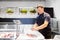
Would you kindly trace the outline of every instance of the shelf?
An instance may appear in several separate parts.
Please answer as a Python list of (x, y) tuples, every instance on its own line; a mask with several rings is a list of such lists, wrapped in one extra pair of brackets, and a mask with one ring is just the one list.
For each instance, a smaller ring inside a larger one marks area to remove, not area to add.
[(0, 29), (0, 32), (16, 32), (16, 29)]

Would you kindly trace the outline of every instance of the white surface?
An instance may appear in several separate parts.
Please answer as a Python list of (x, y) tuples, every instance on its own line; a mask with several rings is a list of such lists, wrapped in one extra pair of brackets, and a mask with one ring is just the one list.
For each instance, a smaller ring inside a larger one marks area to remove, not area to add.
[(43, 35), (41, 34), (37, 35), (37, 37), (30, 37), (25, 34), (20, 34), (20, 36), (16, 39), (19, 40), (30, 39), (30, 40), (33, 39), (37, 40), (40, 39), (44, 39)]
[(43, 39), (45, 38), (40, 34), (38, 37), (30, 37), (25, 34), (20, 34), (20, 35), (17, 39), (17, 40), (21, 40), (28, 39), (26, 40), (31, 39), (29, 40), (34, 39), (32, 40), (36, 39), (34, 40)]
[(60, 35), (55, 35), (54, 39), (52, 40), (60, 40)]

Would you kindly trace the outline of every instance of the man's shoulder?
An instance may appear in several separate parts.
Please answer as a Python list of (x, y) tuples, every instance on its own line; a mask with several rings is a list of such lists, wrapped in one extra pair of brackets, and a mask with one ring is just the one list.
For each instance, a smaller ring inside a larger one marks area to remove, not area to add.
[(45, 12), (44, 11), (44, 16), (50, 17), (49, 13)]

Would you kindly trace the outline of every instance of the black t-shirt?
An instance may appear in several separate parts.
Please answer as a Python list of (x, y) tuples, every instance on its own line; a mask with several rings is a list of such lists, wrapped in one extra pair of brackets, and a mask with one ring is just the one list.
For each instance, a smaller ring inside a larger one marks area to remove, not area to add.
[(47, 27), (41, 30), (38, 30), (42, 33), (47, 32), (47, 31), (51, 31), (50, 24), (50, 15), (47, 13), (45, 12), (41, 14), (36, 18), (35, 24), (36, 22), (38, 25), (39, 26), (43, 24), (45, 22), (43, 21), (48, 21), (48, 23)]

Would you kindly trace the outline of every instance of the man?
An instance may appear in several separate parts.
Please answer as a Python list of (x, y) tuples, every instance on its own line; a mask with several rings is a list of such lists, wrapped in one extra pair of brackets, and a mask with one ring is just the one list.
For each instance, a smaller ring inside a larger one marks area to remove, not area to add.
[[(31, 29), (33, 30), (37, 30), (41, 33), (42, 33), (45, 38), (46, 39), (50, 39), (51, 38), (51, 34), (50, 23), (50, 15), (48, 13), (44, 12), (44, 7), (42, 6), (37, 6), (37, 11), (39, 16), (36, 18), (36, 21), (33, 28)], [(47, 9), (47, 11), (48, 11), (48, 10)]]

